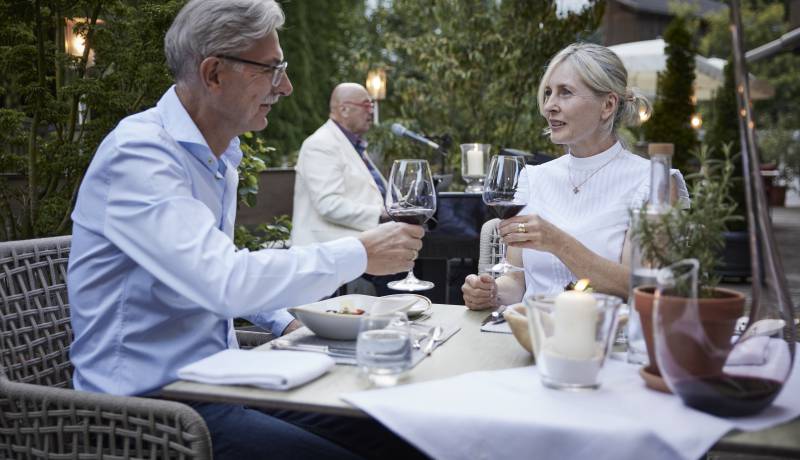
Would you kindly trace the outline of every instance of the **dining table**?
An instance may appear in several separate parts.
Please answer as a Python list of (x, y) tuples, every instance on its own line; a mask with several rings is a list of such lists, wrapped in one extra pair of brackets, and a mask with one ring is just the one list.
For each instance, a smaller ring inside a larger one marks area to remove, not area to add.
[[(431, 355), (421, 361), (400, 380), (399, 385), (415, 384), (450, 378), (473, 372), (519, 368), (533, 365), (533, 358), (510, 334), (481, 332), (481, 324), (488, 313), (484, 311), (472, 311), (461, 305), (433, 304), (427, 322), (460, 327), (460, 331), (435, 349)], [(163, 387), (159, 395), (167, 399), (198, 402), (233, 403), (272, 410), (293, 410), (353, 417), (371, 417), (367, 413), (343, 400), (341, 395), (372, 389), (355, 365), (336, 365), (325, 375), (302, 386), (286, 391), (278, 391), (246, 386), (209, 384), (178, 380)], [(760, 455), (772, 458), (800, 458), (800, 417), (791, 421), (763, 430), (751, 432), (733, 431), (722, 437), (710, 450), (718, 458), (733, 458), (738, 455)], [(267, 342), (254, 351), (269, 351), (271, 346)], [(485, 396), (489, 398), (492, 390), (487, 387)]]

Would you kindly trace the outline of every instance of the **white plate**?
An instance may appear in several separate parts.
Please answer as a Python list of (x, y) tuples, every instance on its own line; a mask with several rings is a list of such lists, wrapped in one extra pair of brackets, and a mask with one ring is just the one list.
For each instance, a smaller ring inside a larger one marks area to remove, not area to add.
[(328, 299), (307, 305), (288, 308), (289, 313), (299, 320), (313, 332), (320, 337), (341, 340), (353, 340), (357, 339), (360, 319), (364, 315), (341, 314), (328, 311), (331, 310), (339, 311), (345, 303), (350, 309), (363, 309), (366, 315), (373, 310), (406, 312), (421, 302), (418, 296), (407, 294), (378, 297), (356, 294), (342, 296)]
[(409, 297), (407, 298), (415, 297), (416, 301), (406, 312), (409, 318), (412, 319), (420, 316), (427, 312), (431, 307), (431, 300), (422, 295), (408, 293), (406, 294), (394, 294), (382, 297), (383, 298), (398, 298)]

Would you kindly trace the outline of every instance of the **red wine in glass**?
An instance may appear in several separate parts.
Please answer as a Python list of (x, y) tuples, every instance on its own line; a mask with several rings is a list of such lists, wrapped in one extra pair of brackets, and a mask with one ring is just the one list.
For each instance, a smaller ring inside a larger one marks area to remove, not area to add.
[[(525, 169), (525, 161), (519, 157), (503, 155), (495, 155), (491, 161), (488, 173), (484, 182), (483, 201), (495, 216), (502, 220), (516, 216), (526, 205), (528, 197), (527, 184), (527, 178), (522, 175)], [(516, 271), (522, 271), (522, 267), (517, 267), (507, 262), (506, 257), (506, 244), (500, 243), (500, 262), (491, 268), (492, 273), (503, 274)]]
[(514, 200), (514, 195), (512, 192), (511, 194), (499, 192), (495, 192), (493, 193), (486, 193), (487, 196), (484, 199), (485, 204), (489, 207), (490, 211), (498, 218), (503, 219), (507, 219), (515, 216), (526, 206)]
[[(422, 225), (433, 216), (436, 210), (436, 194), (427, 160), (396, 160), (392, 166), (385, 197), (385, 206), (387, 214), (395, 221), (415, 225)], [(386, 286), (391, 289), (405, 291), (421, 291), (430, 289), (434, 287), (433, 283), (415, 277), (412, 269), (404, 279), (390, 282)]]
[(427, 208), (410, 208), (406, 209), (400, 208), (387, 209), (387, 213), (393, 221), (416, 225), (422, 225), (433, 216), (435, 210)]

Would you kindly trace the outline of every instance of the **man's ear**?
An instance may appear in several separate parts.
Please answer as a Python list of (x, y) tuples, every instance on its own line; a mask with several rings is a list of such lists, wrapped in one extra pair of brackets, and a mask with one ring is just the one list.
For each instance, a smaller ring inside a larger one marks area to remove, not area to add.
[(615, 93), (608, 93), (605, 97), (603, 103), (603, 107), (601, 113), (601, 118), (604, 122), (607, 121), (615, 115), (619, 104), (619, 96)]
[(204, 87), (213, 92), (213, 91), (218, 90), (221, 85), (221, 77), (222, 63), (221, 59), (212, 56), (204, 59), (201, 63), (199, 69), (199, 73), (200, 79)]

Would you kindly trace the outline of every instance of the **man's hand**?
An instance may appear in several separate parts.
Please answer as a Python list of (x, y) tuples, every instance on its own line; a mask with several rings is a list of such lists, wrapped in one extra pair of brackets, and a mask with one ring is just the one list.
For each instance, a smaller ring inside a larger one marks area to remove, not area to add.
[(497, 286), (493, 276), (486, 274), (477, 275), (472, 273), (466, 277), (462, 289), (463, 296), (466, 306), (472, 310), (481, 310), (490, 308), (494, 308), (498, 306), (497, 291)]
[(412, 268), (422, 245), (421, 239), (424, 235), (424, 230), (421, 226), (392, 222), (383, 224), (375, 228), (364, 232), (358, 237), (365, 248), (367, 253), (367, 266), (366, 273), (373, 275), (385, 275), (408, 271)]

